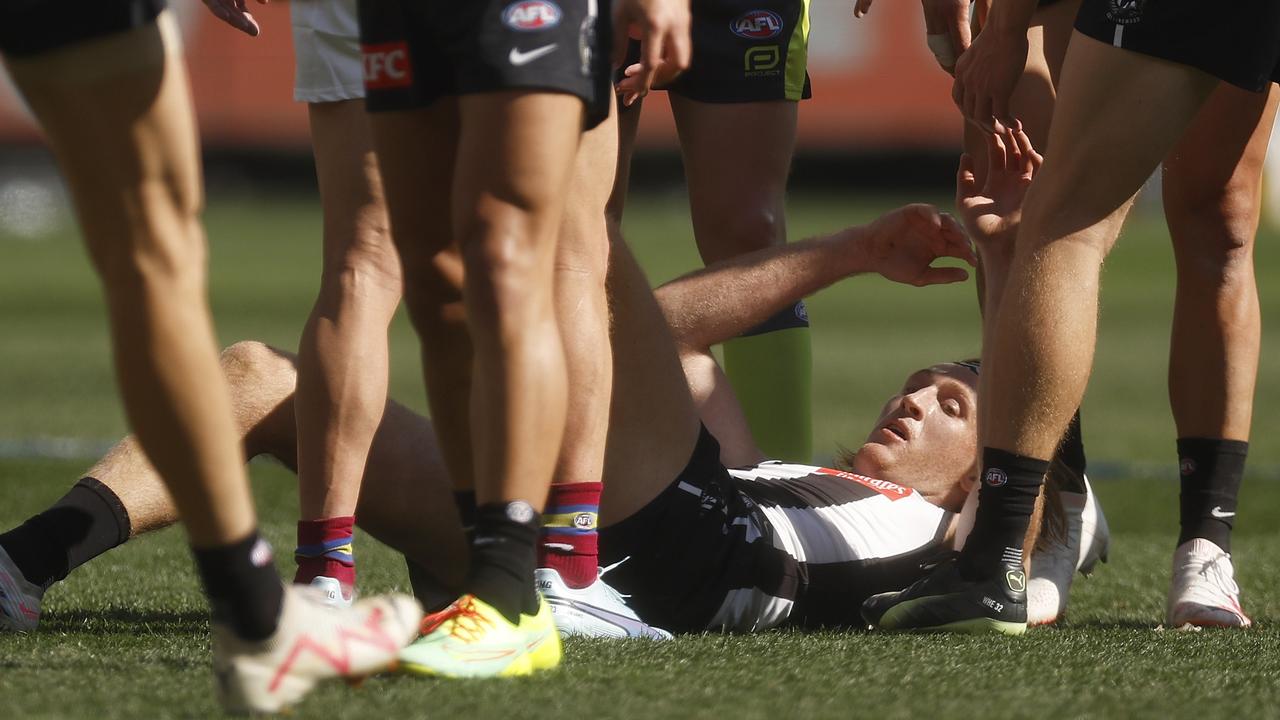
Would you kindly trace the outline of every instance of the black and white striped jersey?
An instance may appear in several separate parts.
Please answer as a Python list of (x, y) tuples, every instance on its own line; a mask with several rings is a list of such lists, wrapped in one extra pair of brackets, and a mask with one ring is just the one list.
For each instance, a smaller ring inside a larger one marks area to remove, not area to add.
[(873, 594), (903, 588), (921, 575), (921, 565), (945, 552), (944, 539), (953, 514), (929, 502), (914, 490), (893, 483), (828, 468), (771, 461), (753, 466), (728, 470), (743, 504), (731, 523), (742, 529), (741, 541), (768, 544), (772, 552), (759, 554), (782, 559), (784, 570), (758, 573), (741, 587), (731, 588), (709, 627), (735, 631), (755, 631), (787, 623), (808, 626), (862, 626), (859, 610), (863, 600)]

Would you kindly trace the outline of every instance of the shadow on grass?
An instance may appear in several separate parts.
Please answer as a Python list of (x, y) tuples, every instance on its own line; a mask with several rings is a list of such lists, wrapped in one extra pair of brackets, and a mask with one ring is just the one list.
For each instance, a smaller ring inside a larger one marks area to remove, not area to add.
[(143, 636), (148, 635), (168, 635), (177, 634), (206, 636), (209, 632), (209, 613), (203, 610), (171, 611), (143, 610), (115, 607), (98, 610), (75, 609), (49, 612), (42, 615), (40, 621), (40, 632), (105, 634)]

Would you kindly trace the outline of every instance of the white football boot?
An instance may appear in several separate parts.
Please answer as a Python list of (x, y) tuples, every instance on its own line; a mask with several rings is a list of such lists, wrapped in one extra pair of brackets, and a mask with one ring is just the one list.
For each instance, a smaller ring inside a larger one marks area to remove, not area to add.
[(561, 637), (613, 638), (617, 639), (636, 638), (655, 640), (668, 640), (672, 638), (671, 633), (644, 623), (632, 609), (626, 605), (625, 597), (603, 581), (603, 574), (617, 565), (598, 570), (597, 579), (584, 589), (572, 589), (564, 583), (558, 571), (548, 568), (538, 568), (535, 572), (536, 585), (548, 604)]
[(354, 599), (354, 591), (345, 593), (341, 582), (335, 578), (324, 576), (316, 576), (308, 585), (321, 599), (324, 604), (338, 608), (348, 608), (352, 606)]
[(1234, 570), (1230, 556), (1216, 544), (1203, 538), (1194, 538), (1182, 544), (1174, 551), (1172, 581), (1167, 605), (1166, 626), (1177, 630), (1186, 626), (1244, 628), (1253, 624), (1242, 608), (1239, 599), (1240, 590), (1234, 579)]
[(1066, 536), (1064, 541), (1054, 542), (1047, 548), (1032, 554), (1031, 575), (1027, 585), (1028, 626), (1046, 625), (1057, 621), (1065, 610), (1074, 576), (1077, 571), (1086, 576), (1091, 574), (1099, 560), (1106, 562), (1110, 543), (1109, 526), (1086, 476), (1084, 480), (1086, 493), (1060, 492), (1066, 523)]
[(3, 547), (0, 547), (0, 631), (25, 632), (34, 631), (38, 624), (44, 588), (28, 582), (22, 573), (13, 562)]
[(307, 587), (286, 586), (277, 631), (269, 638), (255, 643), (238, 639), (227, 625), (213, 624), (213, 666), (219, 699), (226, 710), (237, 713), (272, 713), (286, 709), (303, 697), (318, 681), (331, 678), (357, 680), (394, 666), (400, 650), (416, 637), (423, 611), (416, 601), (407, 596), (395, 594), (362, 600), (345, 609), (329, 607)]

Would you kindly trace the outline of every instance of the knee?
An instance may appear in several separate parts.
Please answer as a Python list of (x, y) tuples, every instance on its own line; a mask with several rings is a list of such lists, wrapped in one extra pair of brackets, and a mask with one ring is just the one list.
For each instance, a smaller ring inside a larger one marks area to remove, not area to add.
[(203, 201), (198, 184), (184, 183), (176, 178), (162, 181), (144, 181), (127, 194), (133, 196), (127, 201), (134, 207), (133, 214), (124, 220), (124, 237), (105, 237), (98, 241), (89, 233), (89, 247), (92, 260), (102, 279), (109, 295), (118, 296), (123, 293), (203, 293), (207, 254), (204, 235), (199, 217)]
[(1252, 250), (1257, 227), (1259, 209), (1255, 185), (1232, 181), (1223, 187), (1174, 188), (1166, 193), (1166, 215), (1180, 270), (1195, 277), (1221, 278), (1225, 280), (1244, 273), (1252, 275)]
[(499, 217), (480, 222), (462, 240), (462, 257), (465, 268), (467, 309), (474, 328), (521, 326), (527, 323), (529, 317), (550, 302), (551, 276), (542, 279), (540, 266), (542, 249), (537, 246), (541, 239), (532, 223), (517, 217)]
[(400, 260), (384, 229), (367, 228), (358, 232), (350, 243), (337, 258), (326, 262), (323, 270), (322, 285), (325, 291), (350, 302), (371, 297), (382, 297), (394, 304), (399, 300), (402, 289), (402, 277)]
[(697, 241), (703, 260), (708, 264), (783, 243), (786, 235), (784, 213), (779, 203), (765, 201), (755, 202), (747, 200), (723, 208), (708, 219), (704, 230), (700, 230)]
[(249, 393), (265, 395), (270, 394), (272, 388), (283, 389), (285, 393), (292, 392), (296, 379), (296, 371), (292, 356), (258, 341), (240, 341), (224, 349), (220, 356), (221, 367), (234, 397)]

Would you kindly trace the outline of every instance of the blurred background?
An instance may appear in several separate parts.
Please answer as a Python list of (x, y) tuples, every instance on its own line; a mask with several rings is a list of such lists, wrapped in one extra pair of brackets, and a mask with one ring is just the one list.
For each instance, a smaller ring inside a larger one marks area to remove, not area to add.
[[(197, 0), (170, 0), (184, 29), (206, 161), (212, 301), (223, 343), (251, 337), (294, 350), (317, 286), (321, 224), (304, 107), (292, 101), (293, 62), (287, 2), (253, 7), (264, 33), (251, 39), (215, 21)], [(0, 73), (0, 480), (21, 472), (23, 458), (90, 457), (125, 431), (114, 388), (99, 290), (84, 254), (56, 171), (19, 99)], [(800, 141), (791, 190), (790, 235), (799, 238), (864, 221), (905, 202), (928, 201), (949, 207), (959, 142), (959, 119), (949, 99), (950, 81), (926, 50), (917, 2), (878, 2), (868, 18), (852, 19), (852, 1), (818, 0), (814, 2), (810, 61), (815, 98), (800, 107)], [(978, 353), (978, 317), (972, 284), (922, 289), (899, 287), (876, 278), (856, 278), (820, 294), (810, 303), (814, 325), (816, 445), (819, 459), (831, 459), (838, 444), (857, 446), (884, 401), (912, 369)], [(1095, 475), (1176, 477), (1165, 377), (1174, 273), (1156, 189), (1148, 189), (1106, 271), (1097, 369), (1085, 407), (1085, 430)], [(655, 284), (698, 266), (674, 133), (663, 92), (646, 99), (626, 232)], [(1280, 261), (1272, 256), (1277, 235), (1265, 222), (1257, 250), (1265, 329), (1250, 474), (1280, 478), (1280, 392), (1275, 325), (1280, 294)], [(393, 327), (392, 396), (416, 409), (425, 408), (415, 340), (401, 312)]]

